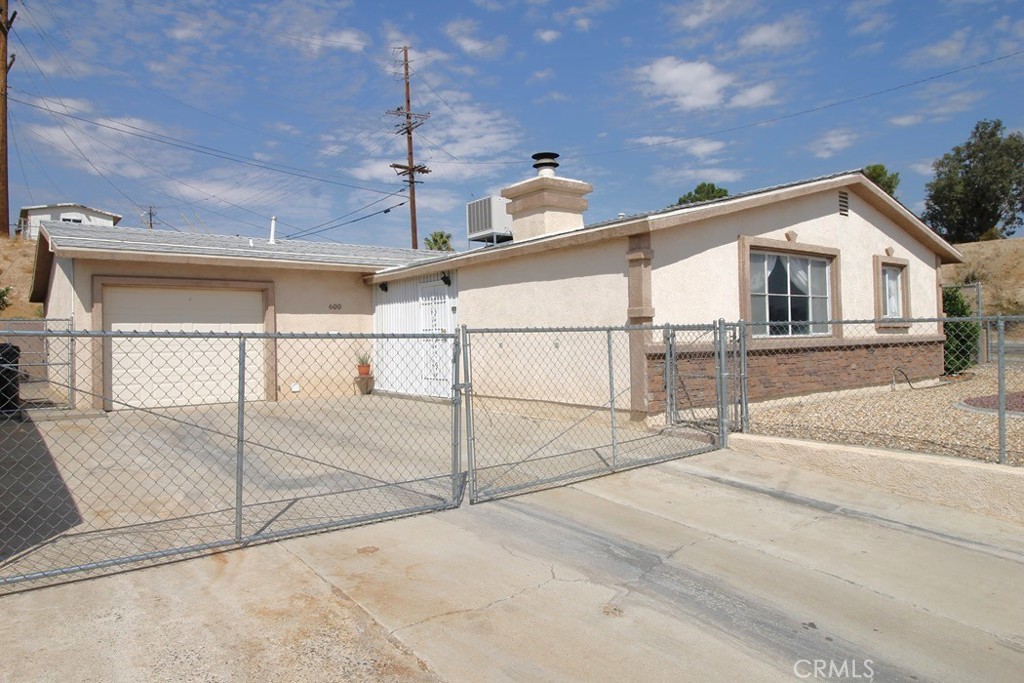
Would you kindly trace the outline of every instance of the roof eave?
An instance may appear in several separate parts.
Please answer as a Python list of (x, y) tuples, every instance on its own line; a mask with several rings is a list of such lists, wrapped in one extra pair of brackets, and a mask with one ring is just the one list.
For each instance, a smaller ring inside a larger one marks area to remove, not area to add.
[(115, 251), (98, 248), (62, 247), (58, 244), (55, 250), (57, 256), (63, 257), (103, 261), (125, 260), (129, 258), (142, 262), (232, 266), (237, 267), (256, 267), (289, 269), (322, 270), (339, 272), (374, 273), (388, 266), (351, 263), (336, 263), (283, 258), (250, 258), (235, 256), (221, 256), (202, 254), (161, 253), (143, 250), (128, 249)]

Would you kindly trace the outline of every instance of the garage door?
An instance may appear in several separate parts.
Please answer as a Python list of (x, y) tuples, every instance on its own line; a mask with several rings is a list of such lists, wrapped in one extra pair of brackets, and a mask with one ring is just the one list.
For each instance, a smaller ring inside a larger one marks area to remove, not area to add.
[[(110, 339), (106, 373), (113, 409), (144, 407), (194, 405), (237, 401), (238, 393), (238, 339), (118, 339)], [(103, 292), (104, 329), (112, 331), (264, 332), (264, 292), (257, 290), (203, 289), (156, 287), (108, 287)], [(265, 341), (248, 339), (246, 354), (246, 396), (248, 400), (263, 400), (266, 393)]]

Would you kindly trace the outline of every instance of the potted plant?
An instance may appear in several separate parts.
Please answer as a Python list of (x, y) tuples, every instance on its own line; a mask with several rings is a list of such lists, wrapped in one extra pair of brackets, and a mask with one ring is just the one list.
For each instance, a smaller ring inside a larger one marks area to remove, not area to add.
[(369, 353), (370, 352), (362, 351), (356, 354), (358, 376), (367, 376), (370, 374), (371, 362), (371, 357)]

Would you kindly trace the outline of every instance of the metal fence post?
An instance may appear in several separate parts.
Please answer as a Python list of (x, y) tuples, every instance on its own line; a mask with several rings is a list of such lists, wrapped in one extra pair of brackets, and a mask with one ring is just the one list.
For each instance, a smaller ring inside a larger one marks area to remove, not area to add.
[(724, 319), (719, 319), (715, 327), (716, 384), (718, 395), (717, 407), (718, 417), (719, 447), (725, 449), (728, 445), (728, 385), (727, 354), (726, 325)]
[[(984, 320), (984, 316), (981, 311), (981, 283), (974, 283), (975, 302), (974, 313), (978, 318), (978, 327), (984, 329), (982, 324)], [(978, 365), (980, 365), (984, 356), (983, 352), (986, 341), (984, 333), (978, 335), (978, 356), (976, 360)]]
[(459, 337), (457, 333), (453, 341), (452, 366), (452, 427), (451, 448), (452, 504), (455, 505), (459, 499), (459, 482), (461, 471), (461, 454), (460, 450), (461, 440), (461, 388), (459, 380), (459, 367), (460, 345)]
[(462, 335), (463, 378), (464, 404), (466, 423), (466, 449), (468, 480), (471, 502), (476, 501), (476, 485), (475, 445), (474, 428), (473, 403), (471, 348), (470, 336), (467, 326), (463, 325), (461, 329)]
[(742, 433), (748, 433), (749, 429), (748, 379), (747, 356), (747, 342), (746, 323), (743, 319), (738, 322), (739, 345), (738, 354), (739, 352), (740, 392), (740, 415), (741, 429)]
[(617, 449), (616, 402), (612, 345), (612, 332), (609, 328), (606, 333), (607, 341), (607, 350), (609, 378), (609, 385), (611, 432), (612, 466), (612, 470), (615, 470), (617, 466)]
[(665, 390), (665, 397), (664, 406), (666, 426), (672, 426), (676, 421), (676, 393), (677, 389), (674, 372), (675, 366), (674, 332), (667, 323), (663, 329), (663, 343), (665, 368), (663, 374)]
[(998, 351), (998, 418), (999, 440), (999, 464), (1006, 464), (1007, 460), (1006, 433), (1006, 398), (1005, 375), (1006, 358), (1005, 353), (1005, 322), (1001, 314), (997, 319)]
[(236, 452), (235, 528), (235, 540), (240, 542), (242, 538), (243, 494), (244, 431), (245, 397), (245, 373), (246, 337), (239, 335), (239, 357), (237, 413)]

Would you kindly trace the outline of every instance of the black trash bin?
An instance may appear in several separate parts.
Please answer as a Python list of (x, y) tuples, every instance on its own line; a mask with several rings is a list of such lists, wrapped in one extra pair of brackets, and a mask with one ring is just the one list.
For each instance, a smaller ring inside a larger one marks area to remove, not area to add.
[(0, 343), (0, 416), (15, 417), (20, 417), (21, 413), (20, 392), (20, 373), (19, 369), (20, 353), (20, 347), (7, 343)]

